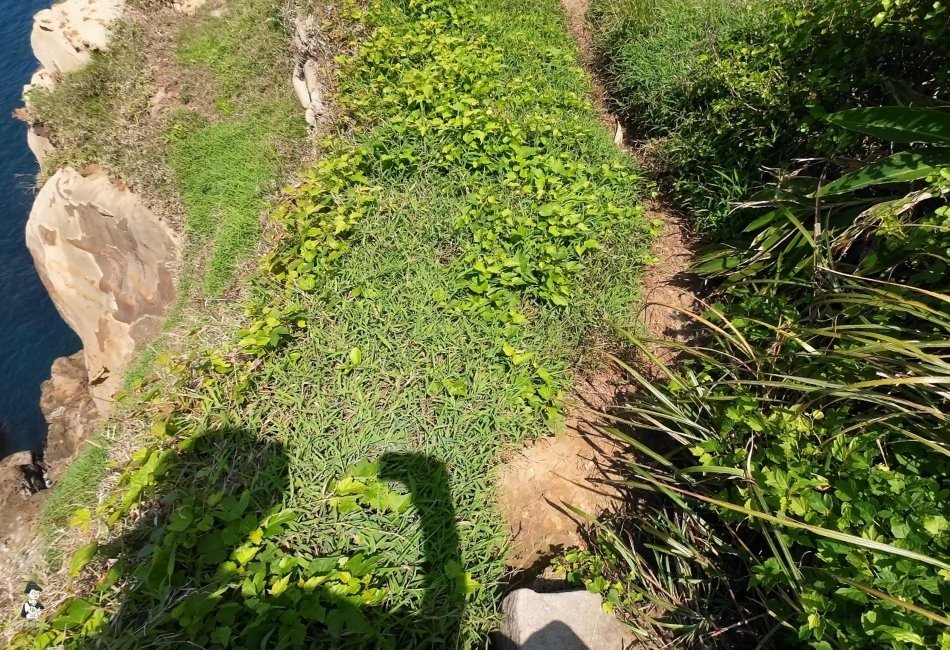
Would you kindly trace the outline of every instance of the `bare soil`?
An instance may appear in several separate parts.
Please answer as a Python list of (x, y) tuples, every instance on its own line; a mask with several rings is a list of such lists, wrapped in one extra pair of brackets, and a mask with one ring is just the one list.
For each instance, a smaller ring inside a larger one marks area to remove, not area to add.
[[(589, 523), (566, 507), (570, 505), (593, 517), (620, 504), (620, 494), (608, 484), (625, 452), (615, 440), (602, 436), (597, 429), (606, 422), (604, 412), (621, 401), (627, 385), (620, 368), (606, 360), (575, 384), (568, 406), (566, 431), (556, 436), (542, 439), (524, 448), (501, 468), (499, 504), (509, 524), (513, 542), (509, 562), (513, 573), (531, 577), (538, 575), (553, 556), (565, 548), (585, 545), (584, 535)], [(642, 328), (651, 338), (687, 341), (692, 321), (683, 312), (694, 311), (698, 303), (698, 285), (688, 271), (697, 243), (684, 218), (654, 202), (647, 202), (646, 218), (657, 223), (659, 232), (652, 251), (656, 262), (645, 270), (643, 277), (644, 295), (641, 308)], [(586, 18), (589, 0), (562, 0), (567, 26), (577, 43), (580, 60), (592, 80), (592, 99), (600, 112), (600, 121), (616, 134), (615, 142), (636, 160), (643, 161), (636, 147), (626, 141), (621, 123), (609, 109), (608, 94), (600, 77), (592, 38)], [(667, 346), (654, 346), (653, 352), (664, 362), (675, 355)]]

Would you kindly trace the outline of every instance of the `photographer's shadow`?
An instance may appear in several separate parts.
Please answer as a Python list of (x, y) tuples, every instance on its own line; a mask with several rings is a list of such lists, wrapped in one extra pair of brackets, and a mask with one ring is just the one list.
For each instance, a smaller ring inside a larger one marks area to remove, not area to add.
[[(117, 559), (99, 590), (120, 590), (122, 600), (116, 613), (83, 646), (93, 648), (290, 648), (313, 647), (402, 648), (451, 648), (458, 645), (460, 622), (465, 609), (465, 582), (458, 579), (462, 563), (447, 468), (441, 461), (419, 453), (386, 453), (377, 460), (380, 481), (400, 484), (408, 493), (419, 524), (423, 548), (424, 594), (415, 612), (389, 610), (385, 602), (361, 606), (340, 581), (360, 579), (360, 556), (342, 566), (316, 552), (308, 553), (306, 543), (296, 544), (293, 518), (283, 508), (290, 485), (288, 460), (282, 445), (241, 429), (218, 429), (194, 437), (172, 455), (173, 461), (156, 479), (158, 496), (148, 502), (156, 504), (137, 513), (138, 525), (104, 547), (104, 554)], [(372, 571), (370, 561), (363, 568)]]

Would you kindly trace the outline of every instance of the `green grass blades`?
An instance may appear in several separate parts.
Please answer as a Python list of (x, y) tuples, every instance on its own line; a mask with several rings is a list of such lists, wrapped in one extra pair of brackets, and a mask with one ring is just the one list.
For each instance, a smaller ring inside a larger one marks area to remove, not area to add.
[(191, 245), (202, 250), (203, 288), (206, 294), (217, 297), (227, 288), (237, 264), (251, 253), (261, 236), (261, 216), (267, 207), (266, 192), (274, 189), (283, 163), (292, 152), (300, 151), (308, 136), (291, 93), (286, 93), (286, 43), (289, 38), (274, 4), (266, 0), (253, 0), (234, 4), (226, 17), (207, 20), (183, 32), (176, 55), (182, 64), (199, 68), (214, 80), (212, 102), (218, 115), (212, 121), (194, 111), (182, 111), (172, 117), (166, 136), (170, 145), (168, 161), (174, 171), (188, 218), (187, 228)]
[[(557, 2), (382, 2), (361, 14), (366, 32), (338, 62), (336, 99), (342, 122), (329, 128), (320, 159), (300, 172), (270, 212), (273, 235), (257, 276), (245, 286), (250, 299), (244, 327), (211, 351), (195, 346), (170, 363), (168, 384), (144, 382), (140, 393), (166, 396), (141, 403), (139, 416), (157, 420), (149, 442), (123, 471), (115, 496), (88, 516), (110, 527), (94, 558), (74, 557), (79, 577), (106, 587), (84, 591), (62, 609), (43, 644), (97, 641), (110, 647), (138, 647), (148, 640), (191, 642), (204, 647), (483, 647), (497, 619), (497, 603), (505, 573), (506, 527), (495, 505), (495, 471), (504, 451), (547, 431), (562, 409), (559, 400), (592, 337), (604, 335), (608, 319), (629, 325), (643, 251), (648, 241), (634, 170), (599, 126)], [(200, 138), (215, 160), (233, 156), (214, 138)], [(222, 122), (183, 127), (191, 135), (233, 123), (227, 113)], [(198, 34), (189, 56), (219, 51)], [(210, 171), (181, 167), (198, 188)], [(190, 147), (195, 140), (184, 136), (174, 147)], [(96, 529), (83, 513), (75, 524)]]

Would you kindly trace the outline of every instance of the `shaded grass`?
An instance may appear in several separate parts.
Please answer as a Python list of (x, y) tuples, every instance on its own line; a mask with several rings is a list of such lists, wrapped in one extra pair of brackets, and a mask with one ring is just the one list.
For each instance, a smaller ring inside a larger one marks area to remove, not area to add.
[(863, 0), (764, 1), (758, 0), (594, 0), (591, 17), (609, 89), (634, 138), (647, 141), (643, 151), (673, 200), (688, 210), (706, 233), (725, 237), (740, 231), (731, 207), (763, 189), (769, 177), (764, 170), (793, 166), (798, 159), (864, 156), (879, 147), (825, 121), (828, 114), (857, 106), (939, 104), (946, 101), (948, 59), (941, 35), (946, 21), (915, 15), (921, 8), (911, 3), (895, 14)]
[[(710, 80), (716, 76), (717, 62), (730, 56), (720, 50), (720, 44), (761, 24), (764, 6), (754, 0), (624, 0), (617, 2), (593, 0), (590, 16), (613, 104), (636, 139), (647, 141), (641, 152), (674, 200), (690, 211), (700, 229), (711, 231), (722, 226), (733, 202), (746, 197), (751, 183), (757, 180), (756, 165), (746, 148), (751, 145), (751, 134), (734, 142), (725, 138), (733, 132), (720, 127), (719, 138), (709, 134), (723, 118), (717, 114), (729, 103), (708, 98)], [(764, 83), (774, 85), (779, 95), (778, 79), (765, 78)], [(732, 91), (738, 96), (749, 89), (739, 88)], [(742, 167), (742, 174), (736, 174), (736, 167)]]
[(38, 524), (38, 529), (47, 547), (47, 561), (54, 566), (58, 565), (62, 556), (62, 550), (55, 545), (58, 532), (66, 527), (69, 518), (76, 509), (88, 506), (96, 502), (100, 484), (108, 473), (107, 465), (110, 442), (104, 434), (98, 433), (89, 440), (53, 488), (44, 502)]
[(608, 57), (610, 80), (617, 104), (625, 111), (624, 118), (650, 135), (665, 135), (676, 129), (677, 124), (687, 116), (682, 109), (699, 70), (708, 65), (708, 59), (716, 56), (716, 44), (722, 34), (752, 26), (758, 17), (750, 10), (751, 0), (623, 0), (616, 2), (594, 0), (591, 16), (602, 53)]

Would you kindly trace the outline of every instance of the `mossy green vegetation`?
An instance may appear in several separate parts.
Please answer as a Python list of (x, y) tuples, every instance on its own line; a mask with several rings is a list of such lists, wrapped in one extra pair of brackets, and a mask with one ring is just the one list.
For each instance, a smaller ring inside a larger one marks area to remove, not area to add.
[(594, 0), (591, 16), (614, 102), (637, 139), (648, 139), (651, 162), (670, 197), (688, 210), (707, 233), (732, 232), (731, 206), (754, 195), (768, 179), (767, 169), (794, 167), (794, 159), (862, 154), (865, 143), (857, 134), (835, 127), (824, 119), (831, 113), (856, 106), (926, 104), (947, 102), (950, 62), (945, 45), (948, 24), (945, 4), (922, 1), (822, 0), (764, 2), (760, 0), (621, 0)]
[(288, 36), (277, 8), (270, 2), (253, 1), (234, 4), (228, 16), (189, 27), (182, 35), (177, 55), (182, 64), (209, 68), (215, 85), (211, 100), (217, 112), (210, 119), (195, 111), (180, 111), (173, 115), (165, 133), (170, 146), (168, 158), (187, 214), (187, 227), (192, 245), (201, 252), (205, 268), (202, 287), (208, 295), (219, 296), (227, 286), (237, 263), (248, 256), (261, 237), (261, 215), (267, 205), (265, 197), (268, 190), (276, 190), (275, 181), (287, 156), (300, 152), (307, 137), (293, 94), (286, 90)]
[(107, 466), (109, 441), (103, 434), (97, 434), (90, 439), (82, 450), (72, 462), (44, 503), (39, 524), (39, 530), (44, 539), (50, 565), (58, 565), (62, 558), (62, 550), (57, 548), (56, 539), (59, 531), (67, 522), (74, 511), (95, 502), (100, 485), (107, 473)]
[[(606, 335), (606, 322), (631, 323), (637, 276), (649, 238), (637, 199), (640, 179), (599, 123), (556, 1), (406, 2), (387, 0), (369, 7), (341, 6), (341, 15), (359, 17), (336, 68), (338, 123), (328, 127), (319, 160), (303, 169), (271, 212), (273, 231), (258, 275), (244, 285), (250, 298), (244, 328), (211, 349), (195, 344), (182, 355), (160, 355), (163, 377), (138, 382), (126, 417), (150, 421), (152, 433), (123, 470), (111, 499), (71, 515), (75, 526), (108, 531), (73, 555), (69, 567), (83, 588), (50, 618), (50, 626), (25, 643), (133, 647), (156, 641), (214, 647), (481, 647), (495, 623), (499, 590), (505, 575), (506, 528), (494, 501), (496, 469), (504, 450), (550, 430), (561, 416), (561, 398), (592, 339)], [(209, 46), (201, 34), (183, 51), (220, 60), (240, 42), (240, 22), (229, 23), (237, 38)], [(234, 155), (230, 140), (209, 136), (205, 142), (211, 159)], [(206, 170), (178, 167), (182, 188), (202, 183)]]

